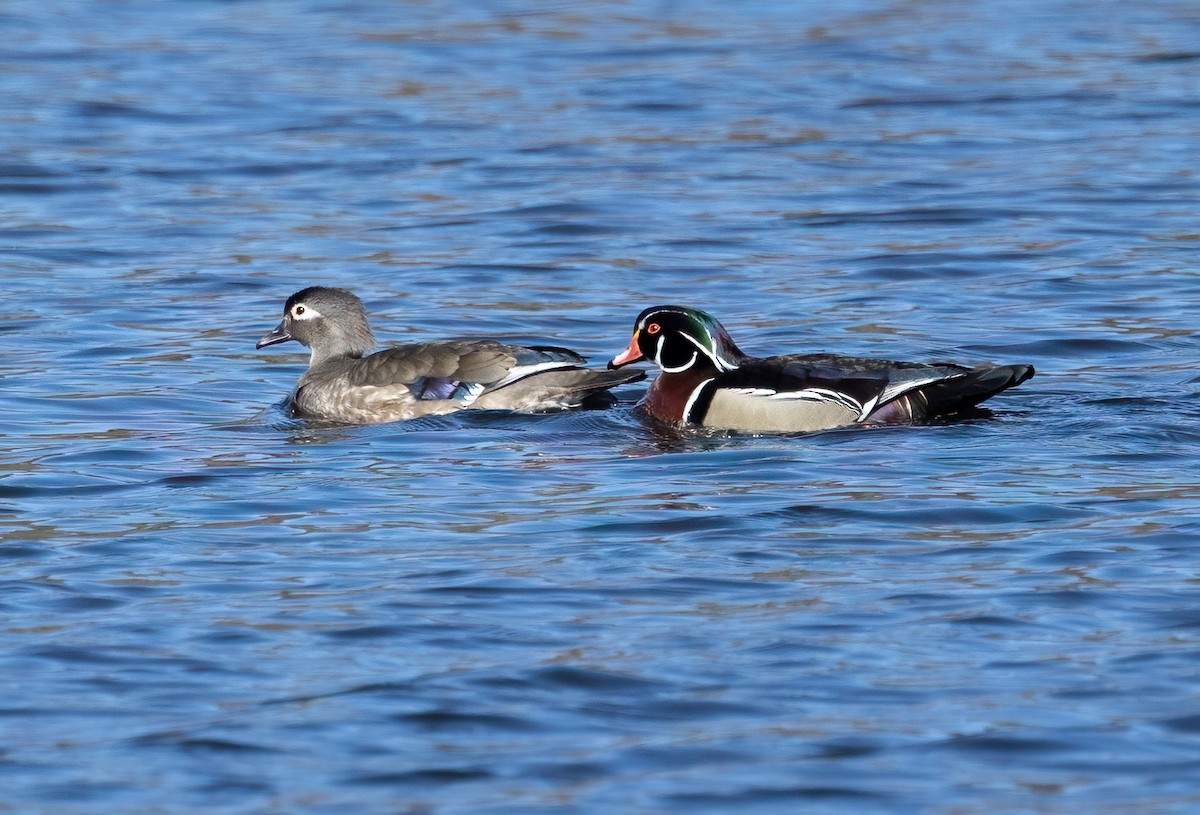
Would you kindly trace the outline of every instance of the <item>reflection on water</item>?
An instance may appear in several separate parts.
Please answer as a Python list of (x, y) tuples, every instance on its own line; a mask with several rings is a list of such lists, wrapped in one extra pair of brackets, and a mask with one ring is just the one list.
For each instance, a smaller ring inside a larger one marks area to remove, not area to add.
[[(0, 559), (4, 564), (4, 804), (15, 811), (608, 812), (1188, 811), (1197, 796), (1196, 655), (1197, 338), (1195, 104), (1200, 18), (1189, 4), (927, 3), (572, 4), (206, 3), (41, 4), (17, 0), (0, 12), (8, 37), (0, 55), (0, 261), (8, 294), (0, 318)], [(286, 294), (316, 283), (354, 288), (389, 342), (469, 335), (575, 347), (599, 365), (623, 347), (634, 315), (653, 302), (683, 302), (716, 312), (750, 354), (827, 350), (902, 359), (1034, 363), (1040, 375), (970, 418), (925, 425), (766, 438), (665, 429), (634, 410), (643, 386), (626, 387), (613, 410), (531, 416), (479, 412), (373, 427), (320, 426), (291, 418), (281, 404), (306, 362), (302, 354), (258, 354), (252, 346)]]

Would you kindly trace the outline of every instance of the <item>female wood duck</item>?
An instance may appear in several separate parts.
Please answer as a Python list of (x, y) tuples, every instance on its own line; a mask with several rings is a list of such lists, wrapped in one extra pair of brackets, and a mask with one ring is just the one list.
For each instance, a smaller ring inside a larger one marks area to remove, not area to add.
[(641, 360), (653, 361), (661, 370), (641, 405), (653, 416), (675, 424), (751, 432), (809, 432), (852, 425), (903, 423), (958, 412), (1029, 379), (1035, 372), (1030, 364), (969, 368), (952, 364), (924, 364), (844, 357), (829, 354), (789, 355), (758, 358), (744, 354), (717, 320), (701, 310), (678, 306), (657, 306), (644, 310), (637, 318), (629, 347), (608, 364), (613, 369)]
[(468, 409), (503, 409), (531, 412), (573, 408), (614, 402), (608, 389), (644, 378), (644, 372), (615, 372), (584, 368), (585, 358), (563, 347), (510, 345), (487, 339), (457, 340), (404, 345), (373, 353), (376, 343), (361, 300), (348, 290), (315, 286), (296, 292), (285, 303), (282, 322), (256, 344), (257, 349), (294, 339), (311, 350), (310, 364), (291, 395), (292, 408), (299, 414), (329, 421), (349, 423), (389, 422)]

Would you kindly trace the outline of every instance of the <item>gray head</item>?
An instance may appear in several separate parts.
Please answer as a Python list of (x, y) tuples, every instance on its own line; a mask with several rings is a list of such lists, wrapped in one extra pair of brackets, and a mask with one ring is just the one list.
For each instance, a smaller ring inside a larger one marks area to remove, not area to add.
[(328, 359), (343, 356), (360, 357), (374, 350), (376, 342), (368, 323), (364, 306), (357, 296), (345, 289), (314, 286), (302, 290), (289, 297), (284, 307), (283, 319), (275, 329), (266, 335), (257, 343), (256, 348), (294, 340), (311, 349), (310, 366)]

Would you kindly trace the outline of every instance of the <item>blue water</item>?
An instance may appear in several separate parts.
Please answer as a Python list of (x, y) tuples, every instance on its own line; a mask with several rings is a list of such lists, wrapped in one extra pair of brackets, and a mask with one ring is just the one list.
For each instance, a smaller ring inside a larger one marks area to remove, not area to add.
[[(205, 2), (12, 0), (0, 8), (0, 378), (0, 612), (0, 810), (25, 813), (865, 813), (1186, 813), (1200, 808), (1200, 273), (1200, 11), (1193, 2), (705, 2)], [(530, 417), (483, 413), (372, 427), (313, 427), (279, 407), (306, 361), (299, 346), (253, 350), (291, 292), (310, 284), (344, 285), (363, 295), (386, 342), (469, 335), (569, 345), (601, 363), (626, 345), (634, 316), (645, 306), (674, 301), (712, 310), (749, 353), (826, 351), (917, 360), (1034, 363), (1040, 374), (971, 421), (784, 438), (687, 435), (647, 425), (632, 407), (645, 386), (627, 387), (611, 410)]]

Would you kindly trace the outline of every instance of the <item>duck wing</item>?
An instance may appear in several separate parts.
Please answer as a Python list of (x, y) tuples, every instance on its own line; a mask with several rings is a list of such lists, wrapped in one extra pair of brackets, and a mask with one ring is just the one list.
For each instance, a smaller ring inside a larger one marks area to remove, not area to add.
[(618, 385), (644, 378), (644, 372), (585, 369), (586, 359), (572, 350), (553, 346), (517, 346), (490, 340), (464, 340), (415, 344), (391, 348), (356, 361), (350, 377), (352, 385), (394, 392), (393, 399), (417, 401), (412, 410), (421, 413), (467, 408), (532, 411), (568, 408), (601, 403), (606, 391)]
[(794, 382), (803, 383), (803, 387), (829, 391), (854, 400), (860, 411), (857, 421), (864, 421), (877, 409), (908, 393), (932, 384), (956, 379), (968, 375), (972, 369), (952, 363), (918, 363), (827, 354), (789, 355), (764, 359), (767, 367), (777, 367)]
[(391, 388), (404, 387), (418, 400), (439, 400), (450, 399), (472, 401), (487, 390), (500, 388), (544, 370), (581, 367), (585, 361), (582, 357), (566, 349), (514, 346), (488, 340), (464, 340), (410, 344), (387, 349), (355, 361), (348, 371), (349, 384), (354, 387)]
[(518, 363), (501, 380), (489, 385), (471, 407), (485, 409), (502, 409), (532, 412), (583, 407), (604, 407), (617, 401), (609, 392), (614, 387), (643, 379), (647, 375), (642, 370), (606, 370), (585, 368), (586, 359), (574, 351), (556, 346), (506, 346)]
[(755, 431), (807, 432), (866, 422), (901, 422), (962, 410), (1033, 376), (1031, 366), (998, 366), (973, 369), (950, 363), (913, 363), (822, 354), (780, 356), (746, 360), (738, 369), (717, 376), (697, 390), (694, 402), (689, 408), (687, 420), (708, 426)]

